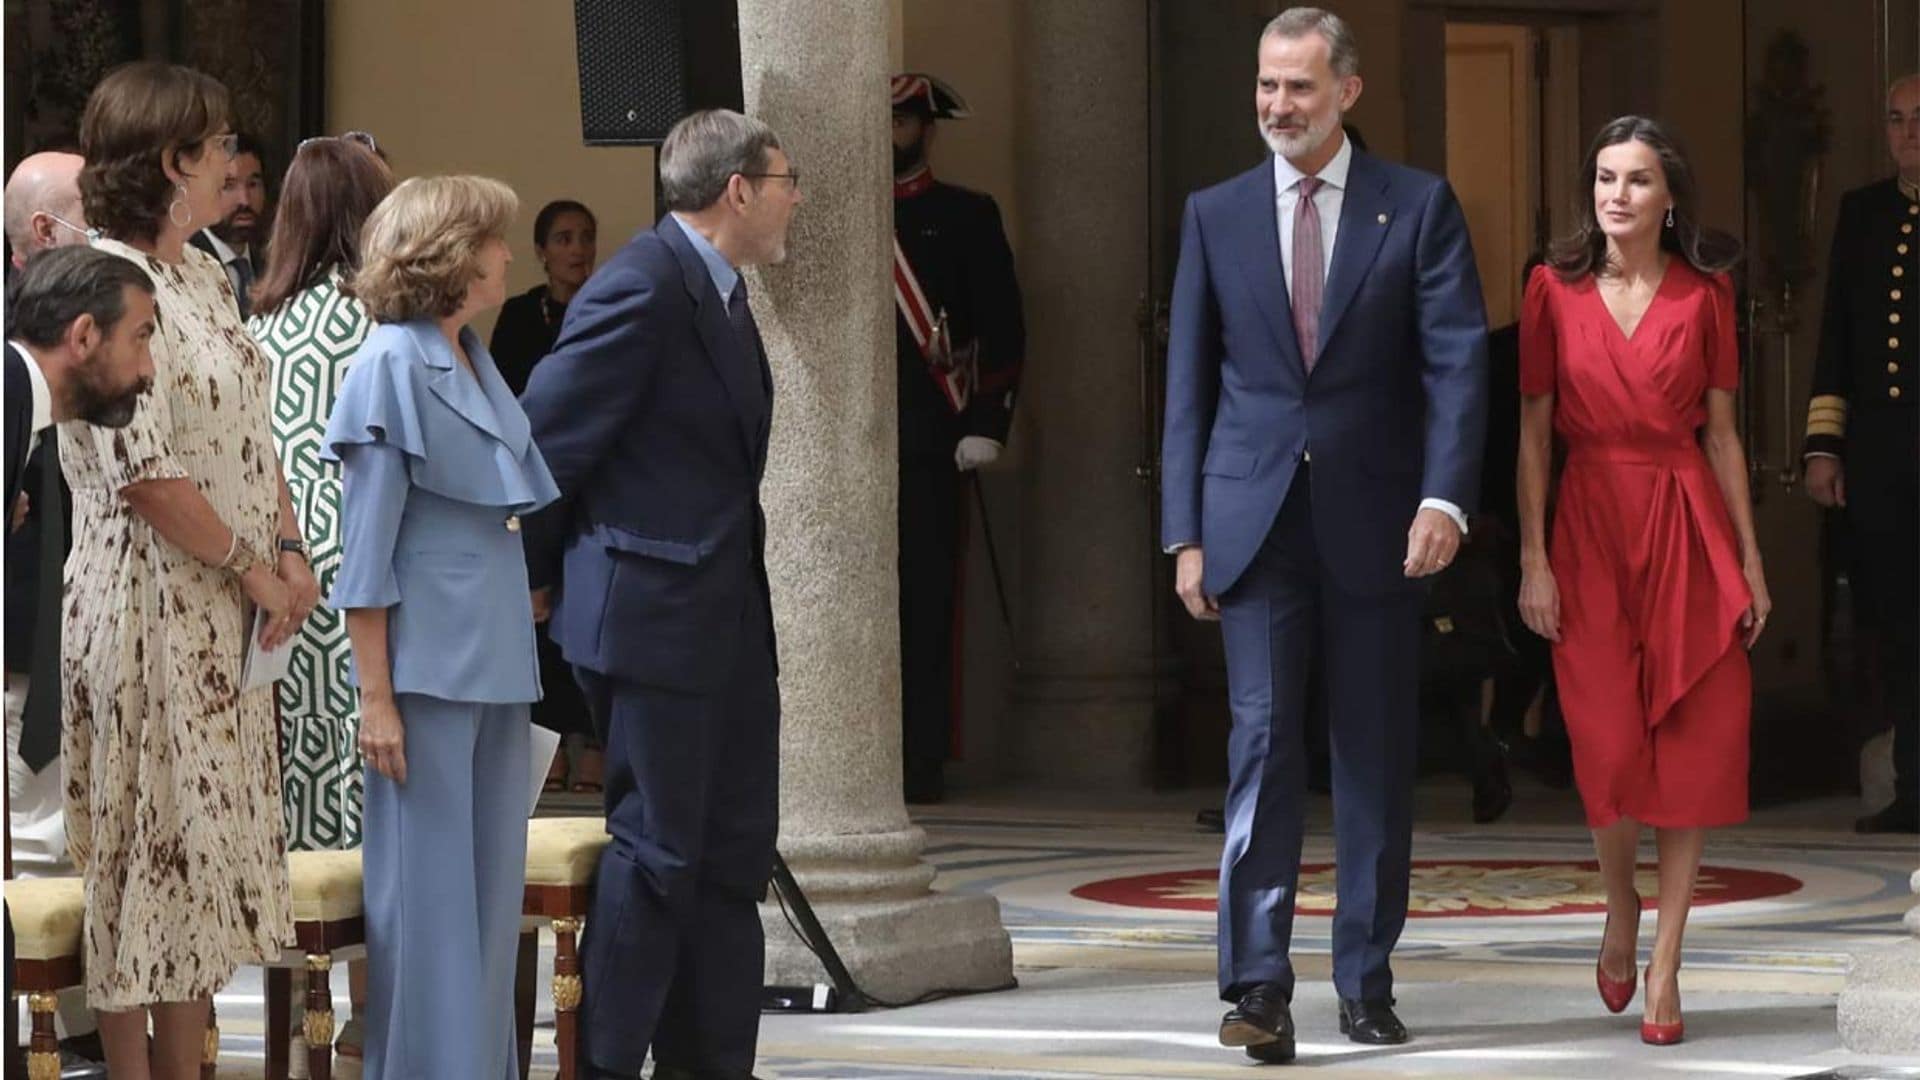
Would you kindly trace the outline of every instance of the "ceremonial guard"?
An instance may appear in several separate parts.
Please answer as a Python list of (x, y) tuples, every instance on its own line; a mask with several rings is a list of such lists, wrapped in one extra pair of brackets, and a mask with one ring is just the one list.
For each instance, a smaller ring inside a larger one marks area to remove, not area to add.
[(1914, 661), (1920, 643), (1920, 435), (1915, 399), (1920, 397), (1920, 223), (1920, 75), (1897, 81), (1888, 94), (1888, 140), (1899, 174), (1844, 195), (1835, 231), (1804, 447), (1808, 493), (1819, 503), (1847, 513), (1854, 540), (1853, 594), (1866, 605), (1880, 640), (1886, 707), (1895, 732), (1896, 798), (1891, 805), (1857, 822), (1858, 832), (1920, 832), (1920, 693)]
[(928, 161), (938, 119), (967, 117), (966, 105), (948, 85), (926, 74), (908, 73), (891, 78), (895, 211), (894, 283), (897, 308), (899, 435), (899, 563), (905, 789), (908, 802), (938, 801), (943, 795), (942, 771), (953, 739), (956, 595), (965, 518), (963, 475), (997, 459), (1007, 440), (1025, 347), (1022, 306), (1011, 255), (997, 206), (990, 196), (935, 180)]

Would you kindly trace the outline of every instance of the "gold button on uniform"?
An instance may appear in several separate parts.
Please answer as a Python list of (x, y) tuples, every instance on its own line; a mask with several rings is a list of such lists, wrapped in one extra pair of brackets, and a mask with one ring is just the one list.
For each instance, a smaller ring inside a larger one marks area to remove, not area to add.
[(1898, 349), (1900, 345), (1900, 340), (1896, 337), (1890, 337), (1888, 340), (1888, 345), (1890, 349)]
[(507, 531), (512, 532), (519, 532), (521, 529), (521, 521), (518, 515), (511, 515), (506, 518), (504, 525)]
[(1902, 297), (1902, 291), (1896, 288), (1890, 291), (1890, 299), (1894, 301), (1899, 301)]
[(1888, 388), (1888, 394), (1890, 398), (1899, 398), (1901, 395), (1901, 389), (1897, 386), (1893, 386)]
[(1890, 374), (1897, 374), (1899, 371), (1899, 364), (1890, 361), (1887, 365), (1887, 372)]

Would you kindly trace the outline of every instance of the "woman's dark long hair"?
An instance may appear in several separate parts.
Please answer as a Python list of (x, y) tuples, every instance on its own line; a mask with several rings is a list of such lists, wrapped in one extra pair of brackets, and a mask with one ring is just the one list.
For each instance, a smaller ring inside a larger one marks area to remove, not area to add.
[(362, 144), (342, 137), (310, 140), (299, 148), (286, 174), (272, 228), (266, 269), (252, 291), (251, 310), (257, 314), (271, 314), (299, 292), (320, 282), (336, 267), (349, 276), (359, 263), (361, 230), (368, 216), (393, 187), (394, 181), (385, 163)]
[(1673, 204), (1673, 225), (1661, 227), (1660, 248), (1683, 258), (1695, 269), (1707, 275), (1730, 270), (1741, 260), (1741, 244), (1733, 236), (1700, 224), (1697, 215), (1697, 188), (1692, 170), (1682, 149), (1656, 120), (1630, 115), (1614, 119), (1601, 129), (1584, 160), (1578, 192), (1580, 228), (1552, 244), (1546, 261), (1564, 281), (1591, 275), (1599, 277), (1619, 272), (1607, 259), (1607, 238), (1596, 217), (1594, 199), (1598, 155), (1605, 148), (1636, 140), (1653, 150), (1659, 160)]

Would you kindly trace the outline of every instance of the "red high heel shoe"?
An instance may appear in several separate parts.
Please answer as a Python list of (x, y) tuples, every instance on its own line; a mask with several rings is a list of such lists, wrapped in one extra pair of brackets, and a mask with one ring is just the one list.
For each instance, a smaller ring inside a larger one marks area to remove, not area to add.
[[(1597, 961), (1595, 972), (1597, 989), (1603, 1002), (1610, 1012), (1617, 1014), (1622, 1012), (1633, 999), (1637, 985), (1637, 978), (1631, 975), (1624, 979), (1615, 979), (1607, 975), (1601, 963)], [(1639, 916), (1640, 899), (1636, 892), (1635, 899), (1636, 922)], [(1610, 926), (1610, 911), (1603, 932), (1603, 949), (1607, 930)]]
[[(1660, 1024), (1643, 1019), (1640, 1031), (1642, 1041), (1648, 1045), (1665, 1046), (1680, 1043), (1684, 1037), (1684, 1020), (1678, 1020), (1669, 1024)], [(1646, 972), (1650, 995), (1650, 983), (1651, 969)]]

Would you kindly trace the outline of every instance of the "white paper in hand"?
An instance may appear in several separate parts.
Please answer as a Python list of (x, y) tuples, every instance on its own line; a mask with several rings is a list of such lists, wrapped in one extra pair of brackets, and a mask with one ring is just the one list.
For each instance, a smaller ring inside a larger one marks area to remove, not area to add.
[(528, 817), (534, 816), (553, 760), (560, 743), (561, 735), (553, 730), (537, 725), (529, 724), (531, 736), (530, 769), (530, 787)]
[(251, 631), (248, 637), (241, 676), (241, 692), (246, 693), (258, 688), (272, 685), (286, 676), (289, 671), (294, 637), (290, 637), (277, 648), (270, 650), (264, 649), (260, 644), (261, 635), (270, 618), (269, 613), (263, 608), (252, 608), (253, 617), (249, 621)]

